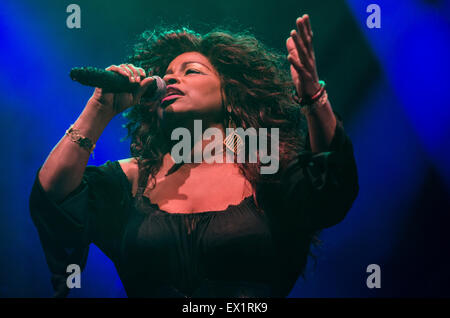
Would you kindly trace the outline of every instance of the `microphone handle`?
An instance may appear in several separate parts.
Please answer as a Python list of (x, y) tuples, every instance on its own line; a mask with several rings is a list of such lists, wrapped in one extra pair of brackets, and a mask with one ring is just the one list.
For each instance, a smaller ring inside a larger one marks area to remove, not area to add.
[[(127, 77), (115, 72), (93, 67), (83, 67), (79, 68), (72, 68), (70, 75), (71, 79), (85, 85), (95, 87), (99, 87), (113, 93), (131, 92), (139, 86), (139, 83), (130, 83), (128, 77)], [(143, 97), (150, 100), (157, 100), (165, 94), (166, 83), (158, 76), (153, 76), (154, 80), (144, 93)]]

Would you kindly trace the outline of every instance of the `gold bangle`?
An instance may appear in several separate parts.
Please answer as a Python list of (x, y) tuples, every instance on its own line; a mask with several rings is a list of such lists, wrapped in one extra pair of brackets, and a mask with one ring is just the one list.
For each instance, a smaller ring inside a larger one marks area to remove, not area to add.
[(80, 131), (77, 129), (73, 129), (73, 124), (68, 128), (70, 129), (67, 129), (65, 134), (70, 137), (71, 140), (76, 143), (82, 148), (88, 151), (88, 152), (94, 156), (93, 152), (95, 148), (96, 144), (93, 144), (91, 140), (88, 138), (80, 134)]

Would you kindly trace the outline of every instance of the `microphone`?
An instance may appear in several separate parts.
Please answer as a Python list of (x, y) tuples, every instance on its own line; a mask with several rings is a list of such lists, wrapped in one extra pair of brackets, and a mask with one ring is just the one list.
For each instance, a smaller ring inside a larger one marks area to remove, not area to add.
[[(83, 67), (79, 68), (72, 68), (70, 75), (71, 79), (84, 85), (102, 88), (112, 93), (131, 92), (139, 86), (139, 83), (130, 83), (128, 78), (115, 72), (93, 67)], [(158, 100), (164, 96), (166, 92), (166, 84), (164, 80), (158, 76), (152, 76), (155, 80), (150, 85), (142, 97), (152, 101)]]

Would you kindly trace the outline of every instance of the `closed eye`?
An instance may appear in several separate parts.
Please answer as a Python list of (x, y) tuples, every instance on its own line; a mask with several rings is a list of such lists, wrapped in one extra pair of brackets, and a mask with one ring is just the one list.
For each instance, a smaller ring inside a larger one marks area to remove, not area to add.
[(192, 69), (188, 69), (186, 72), (186, 74), (189, 74), (190, 72), (194, 73), (198, 73), (199, 75), (200, 72), (196, 70)]

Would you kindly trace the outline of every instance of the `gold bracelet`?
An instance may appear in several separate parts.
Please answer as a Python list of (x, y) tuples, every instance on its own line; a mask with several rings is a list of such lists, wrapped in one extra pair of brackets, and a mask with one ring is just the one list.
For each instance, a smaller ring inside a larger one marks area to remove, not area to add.
[(96, 144), (93, 144), (91, 140), (88, 138), (80, 134), (80, 132), (78, 129), (74, 129), (73, 124), (68, 128), (70, 129), (67, 129), (65, 134), (70, 137), (71, 140), (76, 143), (82, 148), (88, 151), (93, 157), (94, 159), (94, 154), (93, 152), (95, 148)]
[(305, 115), (309, 115), (315, 111), (316, 109), (321, 107), (325, 105), (328, 99), (328, 96), (326, 91), (325, 90), (322, 94), (322, 96), (312, 104), (310, 105), (306, 105), (301, 107), (301, 112)]

